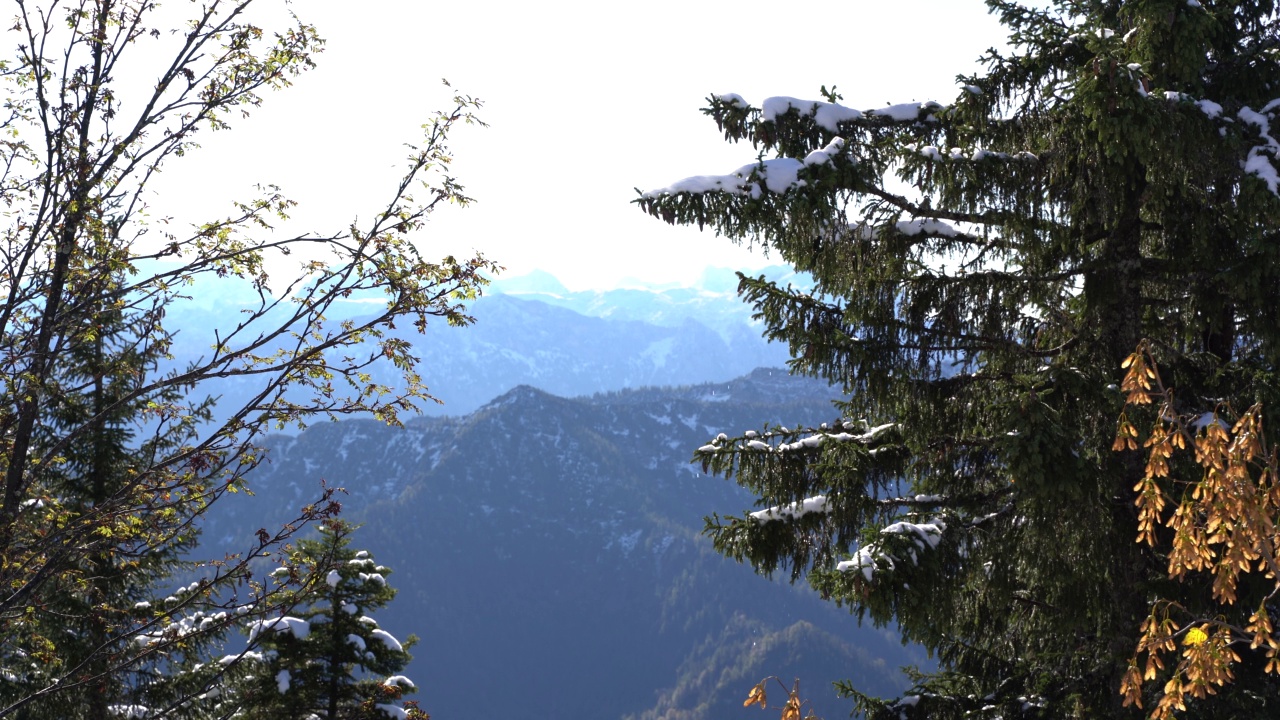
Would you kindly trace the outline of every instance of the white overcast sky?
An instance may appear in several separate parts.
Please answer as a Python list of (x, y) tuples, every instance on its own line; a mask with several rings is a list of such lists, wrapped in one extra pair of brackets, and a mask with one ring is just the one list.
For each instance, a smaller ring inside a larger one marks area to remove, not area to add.
[(517, 275), (543, 268), (574, 289), (614, 287), (628, 277), (650, 282), (690, 282), (708, 265), (755, 269), (772, 261), (707, 232), (668, 226), (631, 206), (635, 187), (651, 189), (690, 175), (724, 173), (755, 159), (751, 147), (728, 145), (700, 110), (709, 93), (737, 92), (755, 105), (771, 94), (818, 98), (819, 85), (837, 85), (848, 106), (871, 107), (894, 102), (954, 99), (956, 74), (973, 72), (984, 49), (1003, 44), (1004, 34), (981, 0), (847, 0), (843, 2), (658, 0), (642, 3), (586, 2), (423, 2), (419, 0), (306, 0), (292, 5), (328, 42), (317, 66), (228, 132), (206, 135), (202, 149), (165, 168), (155, 209), (182, 218), (224, 208), (231, 197), (247, 197), (254, 183), (276, 183), (301, 205), (295, 216), (313, 230), (346, 225), (362, 207), (364, 216), (398, 179), (406, 142), (415, 142), (432, 110), (448, 107), (450, 95), (440, 79), (486, 102), (481, 114), (490, 128), (462, 127), (452, 139), (456, 172), (477, 204), (436, 213), (421, 240), (427, 255), (481, 251)]

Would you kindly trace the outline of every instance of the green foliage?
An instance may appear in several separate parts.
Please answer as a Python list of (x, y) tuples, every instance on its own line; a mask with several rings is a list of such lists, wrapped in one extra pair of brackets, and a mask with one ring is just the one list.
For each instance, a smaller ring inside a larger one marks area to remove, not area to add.
[[(149, 607), (134, 607), (174, 570), (211, 502), (244, 488), (244, 475), (263, 459), (257, 442), (267, 430), (363, 413), (392, 424), (432, 397), (416, 372), (409, 345), (387, 333), (398, 319), (422, 328), (430, 322), (469, 324), (464, 302), (477, 296), (494, 264), (481, 257), (428, 261), (418, 251), (417, 236), (435, 206), (469, 201), (449, 170), (448, 132), (459, 124), (476, 122), (477, 101), (465, 96), (424, 126), (424, 139), (410, 150), (405, 173), (365, 219), (332, 233), (290, 235), (276, 228), (295, 204), (272, 185), (235, 204), (225, 216), (185, 225), (147, 206), (161, 166), (183, 160), (202, 132), (226, 129), (310, 66), (323, 41), (281, 1), (213, 1), (183, 7), (180, 24), (142, 0), (17, 1), (0, 70), (4, 159), (0, 169), (0, 493), (0, 672), (20, 679), (0, 685), (0, 716), (51, 713), (79, 717), (82, 699), (99, 719), (109, 714), (111, 704), (158, 714), (177, 712), (211, 677), (186, 673), (240, 612), (267, 612), (285, 591), (253, 582), (250, 561), (274, 552), (299, 526), (337, 511), (326, 492), (247, 546), (214, 551), (184, 578), (195, 584)], [(259, 300), (225, 320), (208, 352), (186, 368), (172, 366), (173, 328), (165, 326), (165, 312), (205, 282), (229, 280), (249, 283)], [(211, 422), (211, 384), (229, 379), (252, 383), (256, 390), (242, 406), (223, 408)], [(354, 295), (385, 298), (358, 321), (326, 321), (335, 301)], [(273, 6), (289, 19), (273, 31), (254, 24), (259, 6)], [(376, 362), (396, 368), (388, 384), (371, 380)], [(174, 693), (151, 693), (165, 674), (179, 678)], [(290, 273), (283, 258), (296, 251), (307, 258)], [(144, 65), (131, 58), (152, 53)]]
[(251, 649), (231, 665), (230, 677), (213, 699), (215, 716), (225, 715), (234, 708), (238, 717), (287, 720), (381, 719), (391, 717), (427, 718), (412, 702), (402, 709), (395, 702), (416, 687), (400, 673), (411, 658), (406, 649), (417, 640), (411, 635), (403, 645), (379, 626), (370, 614), (390, 603), (396, 592), (385, 582), (390, 569), (376, 564), (368, 552), (349, 549), (352, 525), (334, 520), (321, 524), (319, 540), (300, 540), (276, 575), (299, 578), (300, 588), (290, 594), (286, 613), (257, 619), (247, 627)]
[[(138, 517), (95, 523), (90, 552), (65, 562), (21, 620), (9, 626), (13, 633), (6, 646), (11, 678), (0, 690), (0, 706), (34, 695), (41, 696), (22, 710), (23, 718), (107, 718), (112, 708), (131, 705), (166, 706), (185, 694), (173, 663), (159, 673), (155, 662), (129, 663), (115, 639), (136, 626), (159, 588), (185, 567), (180, 557), (195, 546), (196, 530), (172, 506), (159, 511), (147, 530)], [(77, 432), (77, 441), (65, 444), (55, 464), (47, 470), (45, 494), (26, 510), (62, 525), (83, 522), (109, 503), (160, 454), (173, 451), (192, 439), (197, 421), (208, 419), (204, 407), (163, 435), (140, 436), (136, 423), (153, 400), (130, 396), (136, 377), (154, 371), (159, 361), (157, 348), (137, 343), (136, 325), (146, 321), (122, 314), (118, 304), (104, 302), (79, 337), (69, 339), (65, 360), (55, 371), (63, 402), (55, 407), (47, 425), (40, 426), (35, 447), (60, 444), (63, 432)], [(55, 696), (40, 692), (61, 677), (87, 680), (94, 692)], [(192, 657), (221, 637), (219, 632), (209, 632), (187, 641), (182, 656)], [(120, 272), (95, 277), (109, 297), (119, 287)], [(167, 389), (157, 397), (169, 403), (181, 400), (180, 388)], [(148, 545), (147, 536), (168, 538), (163, 544)]]
[[(823, 594), (931, 649), (941, 661), (939, 674), (919, 676), (914, 703), (863, 701), (860, 707), (873, 717), (1129, 717), (1117, 690), (1153, 598), (1194, 593), (1168, 583), (1159, 549), (1137, 546), (1133, 486), (1142, 475), (1142, 459), (1109, 450), (1123, 399), (1116, 388), (1120, 364), (1145, 337), (1167, 373), (1176, 374), (1181, 413), (1196, 414), (1273, 397), (1280, 342), (1273, 315), (1280, 295), (1280, 209), (1274, 180), (1277, 146), (1268, 134), (1280, 89), (1276, 10), (1271, 2), (1057, 1), (1040, 8), (994, 0), (987, 3), (1010, 30), (1011, 52), (989, 51), (984, 74), (958, 78), (963, 87), (952, 104), (923, 103), (860, 111), (837, 105), (834, 90), (822, 101), (768, 100), (758, 109), (733, 96), (712, 97), (707, 111), (730, 140), (751, 143), (764, 159), (714, 188), (699, 178), (640, 195), (640, 209), (669, 222), (711, 227), (738, 242), (765, 246), (816, 279), (811, 294), (743, 276), (739, 289), (774, 339), (790, 343), (793, 371), (829, 378), (853, 394), (833, 426), (785, 428), (712, 441), (694, 460), (735, 479), (775, 512), (764, 517), (712, 517), (707, 526), (717, 548), (764, 571), (806, 576)], [(1189, 706), (1189, 716), (1247, 716), (1277, 698), (1275, 684), (1253, 672), (1238, 693)]]

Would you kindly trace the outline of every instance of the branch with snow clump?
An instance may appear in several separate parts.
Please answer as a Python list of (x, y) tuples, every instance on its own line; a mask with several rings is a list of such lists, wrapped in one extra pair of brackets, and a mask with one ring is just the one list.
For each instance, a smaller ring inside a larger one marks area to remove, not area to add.
[(1035, 161), (1039, 159), (1035, 154), (1028, 151), (1022, 151), (1012, 154), (984, 149), (976, 149), (969, 153), (961, 148), (953, 147), (946, 151), (932, 145), (928, 145), (921, 147), (913, 144), (903, 146), (906, 151), (914, 153), (933, 161), (963, 161), (980, 162), (991, 159), (1010, 161)]
[[(832, 102), (805, 100), (782, 96), (767, 97), (761, 107), (761, 120), (767, 122), (775, 122), (776, 118), (794, 109), (801, 115), (811, 116), (819, 127), (833, 133), (840, 132), (838, 124), (871, 118), (886, 118), (893, 122), (934, 121), (933, 112), (947, 108), (943, 105), (933, 101), (897, 104), (861, 111)], [(740, 102), (741, 96), (735, 96)]]
[[(741, 167), (729, 174), (693, 176), (678, 181), (666, 187), (644, 192), (646, 198), (682, 193), (722, 192), (745, 195), (758, 200), (766, 189), (775, 194), (782, 194), (793, 188), (804, 187), (806, 182), (798, 177), (803, 168), (824, 164), (841, 153), (846, 142), (837, 135), (822, 149), (811, 152), (804, 159), (780, 158), (765, 160)], [(935, 121), (933, 113), (947, 107), (934, 101), (898, 104), (862, 111), (835, 103), (778, 96), (765, 99), (760, 111), (761, 121), (770, 122), (792, 110), (814, 118), (815, 123), (833, 134), (838, 132), (841, 123), (870, 119), (886, 119), (891, 122)], [(720, 102), (746, 110), (751, 106), (739, 95), (730, 93), (715, 96)]]
[(374, 629), (370, 631), (370, 636), (374, 639), (378, 640), (387, 647), (397, 652), (403, 652), (403, 648), (400, 642), (393, 636), (384, 630), (378, 629)]
[(776, 506), (763, 510), (751, 513), (750, 517), (758, 522), (763, 523), (775, 520), (790, 519), (795, 519), (812, 512), (823, 513), (827, 512), (827, 498), (824, 494), (789, 504)]
[[(696, 454), (705, 455), (731, 451), (747, 451), (784, 453), (806, 449), (815, 449), (827, 442), (857, 442), (863, 444), (869, 444), (886, 432), (899, 427), (898, 423), (888, 423), (873, 427), (860, 434), (853, 434), (847, 431), (854, 428), (853, 422), (844, 422), (843, 427), (846, 431), (834, 432), (828, 429), (825, 424), (817, 429), (797, 429), (794, 433), (782, 427), (776, 432), (767, 432), (761, 434), (751, 430), (746, 431), (742, 436), (745, 441), (741, 444), (721, 445), (730, 442), (728, 436), (722, 433), (709, 443), (698, 448)], [(793, 442), (770, 445), (767, 440), (809, 432), (807, 436)]]
[[(796, 519), (811, 513), (827, 513), (830, 509), (827, 495), (819, 495), (793, 503), (780, 505), (750, 513), (749, 517), (761, 523), (786, 519)], [(913, 497), (898, 497), (881, 499), (876, 502), (882, 506), (934, 506), (946, 504), (948, 500), (947, 496), (918, 494)]]
[(644, 197), (648, 198), (684, 192), (697, 194), (711, 192), (722, 192), (746, 195), (758, 200), (763, 194), (762, 183), (767, 190), (775, 194), (782, 194), (793, 188), (804, 187), (807, 183), (799, 178), (800, 171), (808, 167), (825, 164), (841, 153), (844, 147), (844, 139), (835, 136), (824, 149), (811, 152), (803, 159), (789, 158), (776, 158), (745, 165), (728, 174), (696, 176), (685, 178), (666, 187), (644, 193)]
[[(914, 535), (913, 540), (917, 548), (936, 548), (941, 540), (942, 534), (946, 529), (946, 525), (941, 518), (936, 518), (929, 523), (918, 524), (904, 521), (893, 523), (880, 531), (880, 535)], [(878, 562), (883, 562), (890, 571), (895, 568), (894, 558), (884, 551), (878, 543), (869, 543), (858, 550), (852, 559), (838, 563), (836, 567), (838, 572), (859, 571), (867, 582), (871, 582)], [(912, 563), (916, 562), (916, 552), (912, 550), (910, 556)]]
[(1207, 98), (1198, 99), (1184, 93), (1171, 91), (1164, 93), (1164, 99), (1170, 102), (1195, 104), (1208, 119), (1219, 123), (1219, 132), (1226, 135), (1228, 125), (1234, 125), (1237, 118), (1244, 125), (1251, 125), (1256, 128), (1262, 142), (1250, 148), (1240, 166), (1244, 172), (1255, 176), (1264, 182), (1272, 193), (1280, 197), (1280, 175), (1276, 163), (1280, 156), (1280, 144), (1271, 133), (1271, 121), (1275, 119), (1275, 111), (1280, 108), (1280, 98), (1271, 101), (1258, 111), (1246, 106), (1241, 108), (1234, 119), (1227, 116), (1222, 105)]
[(282, 616), (274, 618), (258, 620), (249, 625), (248, 638), (251, 644), (259, 634), (266, 632), (290, 632), (298, 640), (306, 639), (310, 631), (310, 623), (306, 620), (289, 616)]
[[(231, 615), (227, 612), (206, 613), (198, 611), (191, 614), (170, 619), (152, 632), (140, 632), (132, 639), (135, 645), (145, 648), (156, 644), (183, 638), (196, 633), (205, 633), (230, 622)], [(144, 611), (150, 608), (150, 604), (146, 602), (146, 607), (137, 607), (145, 603), (137, 603), (134, 609)]]

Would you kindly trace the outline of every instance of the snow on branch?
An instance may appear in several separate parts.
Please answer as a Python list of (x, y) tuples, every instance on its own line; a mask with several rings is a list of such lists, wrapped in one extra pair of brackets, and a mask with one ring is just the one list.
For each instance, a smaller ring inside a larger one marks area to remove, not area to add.
[(790, 519), (796, 519), (812, 512), (823, 513), (827, 512), (827, 497), (823, 494), (792, 503), (776, 506), (763, 510), (751, 513), (750, 517), (758, 522), (763, 523), (775, 520)]
[(282, 616), (274, 618), (258, 620), (249, 625), (249, 642), (253, 642), (260, 633), (271, 631), (278, 632), (290, 632), (299, 640), (306, 639), (310, 631), (310, 623), (306, 620), (289, 616)]
[[(791, 189), (806, 186), (806, 181), (799, 178), (801, 170), (826, 163), (843, 151), (846, 143), (843, 138), (836, 136), (824, 148), (810, 152), (804, 159), (786, 157), (757, 161), (724, 175), (702, 175), (685, 178), (665, 187), (643, 193), (645, 199), (681, 193), (700, 194), (718, 192), (750, 196), (753, 200), (762, 197), (765, 190), (775, 194), (782, 194)], [(811, 117), (818, 126), (834, 134), (839, 131), (839, 124), (860, 120), (885, 119), (891, 122), (935, 121), (934, 111), (947, 107), (933, 101), (898, 104), (862, 111), (835, 103), (780, 96), (767, 98), (760, 109), (761, 121), (776, 122), (778, 118), (794, 110), (801, 116)], [(740, 95), (729, 93), (714, 96), (715, 101), (746, 111), (751, 107)]]
[(393, 636), (384, 630), (378, 629), (374, 629), (369, 632), (371, 637), (379, 641), (388, 648), (397, 652), (403, 652), (403, 645)]
[(1164, 99), (1170, 102), (1194, 104), (1209, 120), (1218, 122), (1220, 134), (1226, 135), (1229, 127), (1238, 119), (1243, 125), (1256, 127), (1261, 143), (1251, 146), (1240, 166), (1244, 172), (1255, 176), (1264, 182), (1272, 193), (1280, 197), (1280, 173), (1277, 169), (1277, 160), (1280, 156), (1280, 143), (1272, 136), (1270, 124), (1276, 111), (1280, 106), (1280, 98), (1271, 101), (1260, 110), (1255, 110), (1245, 105), (1236, 114), (1235, 118), (1229, 117), (1221, 104), (1208, 99), (1198, 99), (1184, 93), (1171, 91), (1164, 93)]
[(762, 104), (761, 115), (763, 122), (775, 122), (776, 118), (794, 109), (800, 114), (813, 116), (816, 124), (833, 133), (838, 132), (838, 123), (861, 119), (865, 116), (861, 111), (834, 103), (804, 100), (789, 97), (779, 96), (767, 98)]
[[(196, 633), (204, 633), (228, 622), (230, 615), (226, 612), (207, 613), (199, 611), (188, 615), (168, 617), (155, 631), (148, 633), (140, 633), (134, 637), (133, 642), (138, 646), (143, 648), (183, 638)], [(150, 608), (150, 603), (138, 603), (134, 609), (143, 610)], [(178, 597), (171, 596), (165, 600), (167, 605), (176, 604)], [(186, 592), (190, 588), (179, 588), (178, 595)], [(146, 604), (145, 608), (137, 607)]]
[(1217, 119), (1222, 116), (1224, 110), (1221, 105), (1211, 100), (1205, 99), (1197, 99), (1187, 94), (1174, 91), (1169, 91), (1164, 93), (1165, 99), (1172, 102), (1189, 102), (1197, 105), (1202, 112), (1210, 119)]
[[(905, 103), (861, 111), (835, 103), (778, 96), (768, 98), (762, 103), (761, 119), (766, 122), (775, 122), (777, 118), (794, 109), (801, 115), (813, 117), (815, 124), (832, 133), (839, 132), (839, 123), (859, 120), (869, 117), (884, 117), (896, 122), (907, 122), (920, 120), (931, 121), (935, 118), (931, 112), (947, 107), (936, 102)], [(735, 103), (741, 105), (742, 97), (734, 95)]]
[(902, 235), (913, 236), (924, 233), (932, 235), (948, 237), (956, 237), (961, 234), (951, 225), (943, 221), (931, 218), (922, 218), (906, 221), (900, 221), (896, 223), (896, 228)]
[[(887, 423), (870, 428), (858, 435), (847, 431), (857, 427), (851, 422), (845, 422), (839, 432), (828, 428), (825, 423), (818, 429), (798, 429), (793, 432), (784, 427), (774, 431), (767, 431), (762, 434), (752, 430), (744, 432), (740, 441), (731, 441), (723, 432), (709, 443), (698, 448), (697, 454), (711, 454), (729, 451), (748, 451), (772, 453), (784, 453), (817, 448), (828, 442), (856, 442), (862, 444), (870, 444), (890, 430), (899, 428), (898, 423)], [(769, 440), (793, 437), (803, 435), (800, 439), (775, 445), (770, 445)]]
[(1010, 161), (1036, 161), (1039, 157), (1028, 151), (1021, 151), (1013, 154), (978, 148), (968, 153), (963, 148), (955, 147), (945, 150), (932, 145), (919, 146), (915, 144), (909, 144), (902, 146), (906, 151), (917, 154), (932, 161), (961, 161), (980, 162), (991, 159)]
[(803, 159), (785, 158), (770, 159), (743, 166), (726, 175), (709, 175), (689, 177), (662, 188), (645, 192), (643, 197), (650, 198), (684, 192), (691, 193), (724, 192), (732, 194), (748, 195), (754, 199), (761, 197), (764, 189), (776, 194), (782, 194), (793, 188), (804, 187), (807, 183), (799, 177), (800, 171), (808, 167), (824, 164), (840, 153), (844, 146), (844, 139), (835, 136), (824, 149), (811, 152)]
[(1238, 112), (1238, 117), (1245, 123), (1256, 126), (1263, 143), (1252, 147), (1242, 165), (1245, 172), (1256, 176), (1265, 182), (1272, 193), (1280, 196), (1280, 177), (1277, 173), (1275, 162), (1280, 155), (1280, 145), (1270, 133), (1271, 112), (1280, 104), (1280, 100), (1274, 100), (1260, 111), (1255, 111), (1246, 106)]
[[(881, 535), (900, 535), (911, 536), (917, 549), (937, 548), (947, 525), (938, 517), (930, 522), (920, 524), (902, 521), (891, 524), (880, 531)], [(838, 563), (836, 567), (838, 572), (859, 571), (868, 583), (872, 580), (878, 562), (882, 562), (890, 570), (896, 569), (894, 558), (885, 551), (879, 543), (869, 543), (859, 549), (852, 559)], [(913, 548), (909, 556), (912, 563), (916, 563), (917, 555)]]

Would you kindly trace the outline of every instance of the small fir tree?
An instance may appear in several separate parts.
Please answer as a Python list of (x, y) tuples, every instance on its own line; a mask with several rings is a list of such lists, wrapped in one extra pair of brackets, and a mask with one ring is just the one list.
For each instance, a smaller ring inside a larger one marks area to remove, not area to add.
[(353, 525), (333, 519), (321, 525), (319, 539), (301, 540), (276, 575), (297, 577), (302, 584), (289, 614), (257, 619), (247, 627), (251, 648), (241, 668), (233, 670), (226, 697), (239, 708), (238, 717), (267, 720), (383, 720), (387, 717), (427, 719), (414, 702), (398, 703), (404, 693), (417, 691), (412, 681), (400, 674), (412, 656), (406, 651), (417, 639), (411, 635), (404, 644), (378, 626), (371, 613), (387, 605), (397, 593), (385, 581), (390, 569), (375, 563), (369, 552), (349, 549)]

